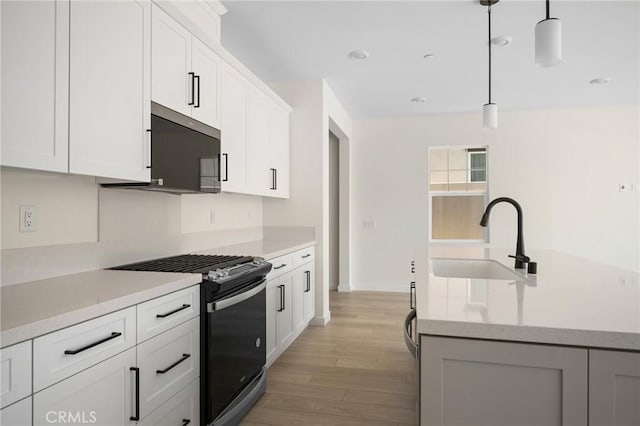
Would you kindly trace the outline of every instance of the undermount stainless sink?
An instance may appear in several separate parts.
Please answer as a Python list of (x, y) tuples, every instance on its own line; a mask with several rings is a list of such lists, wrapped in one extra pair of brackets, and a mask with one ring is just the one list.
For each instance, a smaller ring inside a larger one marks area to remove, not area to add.
[(516, 280), (521, 281), (526, 278), (498, 262), (493, 260), (483, 259), (462, 259), (440, 258), (434, 258), (430, 260), (433, 274), (438, 277), (457, 278), (487, 279), (496, 280)]

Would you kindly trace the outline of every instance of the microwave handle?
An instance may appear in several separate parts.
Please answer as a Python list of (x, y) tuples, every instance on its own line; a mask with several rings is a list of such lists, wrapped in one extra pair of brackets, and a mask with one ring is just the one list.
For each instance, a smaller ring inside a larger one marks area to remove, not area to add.
[(144, 161), (145, 163), (145, 168), (150, 169), (151, 169), (151, 136), (152, 130), (150, 129), (146, 129), (145, 151)]

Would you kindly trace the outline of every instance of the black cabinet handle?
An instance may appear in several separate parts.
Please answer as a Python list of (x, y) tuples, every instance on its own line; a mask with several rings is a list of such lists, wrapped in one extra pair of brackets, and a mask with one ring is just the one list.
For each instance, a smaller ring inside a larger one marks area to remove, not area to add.
[(162, 314), (158, 314), (157, 313), (156, 318), (165, 318), (176, 313), (188, 308), (192, 306), (189, 304), (183, 304), (182, 306), (169, 312)]
[(310, 291), (311, 273), (310, 271), (304, 271), (304, 272), (306, 276), (307, 283), (306, 287), (305, 292), (309, 292)]
[(220, 154), (224, 157), (225, 161), (225, 178), (221, 180), (224, 182), (228, 181), (228, 154), (226, 153), (222, 153), (224, 154)]
[(272, 181), (271, 190), (275, 190), (276, 188), (276, 169), (274, 168), (270, 168), (271, 172)]
[(191, 420), (189, 419), (182, 419), (182, 422), (183, 420), (182, 426), (186, 426), (190, 424), (191, 422)]
[(273, 189), (276, 190), (277, 190), (277, 169), (273, 169), (274, 171), (274, 185)]
[(135, 373), (135, 415), (131, 416), (130, 419), (132, 421), (140, 421), (140, 381), (139, 368), (135, 367), (130, 367), (130, 371), (134, 371)]
[(410, 285), (410, 309), (415, 309), (415, 297), (414, 299), (415, 293), (415, 282), (411, 282)]
[(284, 286), (282, 285), (278, 285), (278, 287), (280, 295), (280, 305), (278, 309), (277, 308), (277, 312), (281, 312), (284, 310), (283, 303), (284, 305), (283, 298), (283, 291), (282, 291)]
[(288, 265), (286, 264), (280, 264), (279, 266), (275, 267), (272, 268), (275, 270), (280, 269)]
[(192, 355), (189, 354), (183, 354), (181, 358), (166, 368), (162, 370), (156, 370), (157, 375), (158, 374), (164, 374), (166, 373), (187, 359)]
[(194, 108), (199, 108), (200, 106), (200, 77), (199, 75), (195, 75), (194, 78), (197, 83), (197, 102), (194, 106)]
[(193, 72), (189, 72), (188, 74), (191, 78), (191, 101), (187, 104), (190, 106), (194, 105), (195, 103), (195, 75)]
[(282, 285), (282, 309), (283, 311), (286, 310), (286, 289), (285, 285)]
[(113, 339), (114, 339), (122, 335), (122, 333), (118, 332), (112, 332), (110, 336), (90, 344), (75, 350), (66, 350), (65, 349), (64, 354), (69, 355), (74, 355), (101, 344)]
[(302, 259), (307, 258), (311, 256), (311, 254), (306, 254), (300, 257), (304, 258)]

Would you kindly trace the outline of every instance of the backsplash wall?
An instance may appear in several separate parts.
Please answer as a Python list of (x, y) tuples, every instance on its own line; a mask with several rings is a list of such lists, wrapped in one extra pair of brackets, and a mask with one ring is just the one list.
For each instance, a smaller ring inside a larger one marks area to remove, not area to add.
[[(208, 249), (262, 238), (262, 197), (233, 194), (220, 194), (176, 195), (132, 190), (99, 188), (92, 177), (60, 175), (1, 168), (2, 232), (2, 286), (10, 284), (111, 266), (156, 257)], [(19, 208), (21, 204), (37, 206), (37, 231), (30, 233), (19, 233)]]

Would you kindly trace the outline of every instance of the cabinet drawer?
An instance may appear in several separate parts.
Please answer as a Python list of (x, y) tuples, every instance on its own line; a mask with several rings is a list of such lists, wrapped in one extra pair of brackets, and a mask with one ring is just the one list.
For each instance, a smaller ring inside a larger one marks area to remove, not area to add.
[(27, 341), (0, 350), (0, 394), (1, 408), (3, 408), (31, 394), (31, 381), (32, 377), (31, 362), (32, 358), (31, 341)]
[(200, 286), (196, 285), (189, 288), (172, 293), (166, 295), (138, 305), (137, 308), (137, 337), (139, 343), (159, 334), (189, 319), (199, 315), (200, 305), (199, 296)]
[(34, 393), (69, 376), (87, 368), (116, 354), (134, 346), (136, 342), (135, 307), (131, 307), (57, 331), (41, 337), (34, 340), (33, 357), (33, 373)]
[(293, 266), (293, 258), (291, 254), (281, 256), (271, 259), (267, 259), (273, 266), (270, 272), (267, 277), (268, 280), (278, 277), (292, 270)]
[(0, 424), (4, 426), (26, 426), (32, 424), (32, 398), (28, 397), (10, 406), (0, 410)]
[(176, 394), (168, 401), (146, 417), (138, 424), (142, 426), (180, 426), (184, 425), (195, 426), (200, 426), (199, 415), (199, 380), (196, 379)]
[(49, 426), (53, 424), (92, 424), (96, 426), (107, 426), (134, 425), (131, 417), (136, 415), (135, 397), (137, 390), (135, 384), (135, 371), (131, 370), (136, 366), (136, 348), (131, 348), (92, 367), (33, 395), (33, 426)]
[(293, 266), (296, 267), (306, 263), (314, 261), (315, 255), (315, 248), (312, 246), (295, 252), (292, 254), (293, 260)]
[(194, 318), (139, 345), (138, 350), (138, 364), (140, 368), (140, 407), (141, 419), (161, 405), (180, 390), (199, 376), (199, 318)]

